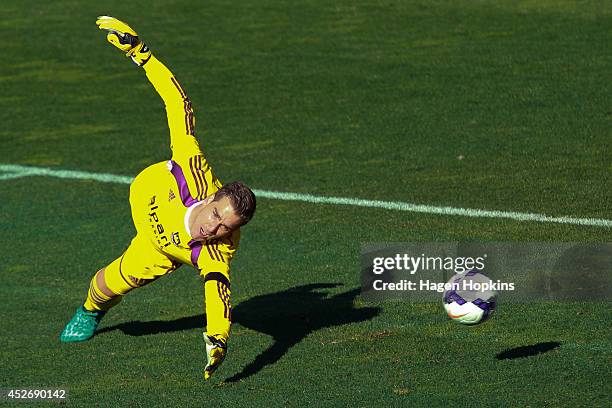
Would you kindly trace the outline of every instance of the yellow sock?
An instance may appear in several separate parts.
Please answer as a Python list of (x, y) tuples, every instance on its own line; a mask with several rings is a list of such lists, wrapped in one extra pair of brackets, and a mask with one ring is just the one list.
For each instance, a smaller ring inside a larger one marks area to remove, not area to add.
[(84, 308), (90, 311), (105, 311), (109, 309), (114, 306), (122, 300), (122, 296), (115, 296), (111, 297), (103, 293), (98, 286), (97, 281), (98, 274), (97, 272), (91, 280), (90, 287), (88, 293), (87, 298), (84, 304)]

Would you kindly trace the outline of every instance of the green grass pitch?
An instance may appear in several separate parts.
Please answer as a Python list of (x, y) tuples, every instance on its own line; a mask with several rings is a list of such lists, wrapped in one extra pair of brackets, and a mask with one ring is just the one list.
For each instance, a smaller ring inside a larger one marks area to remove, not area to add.
[[(610, 2), (553, 0), (497, 1), (289, 1), (247, 0), (238, 2), (173, 0), (144, 2), (8, 1), (0, 2), (0, 163), (6, 163), (134, 176), (146, 166), (169, 157), (168, 135), (162, 103), (142, 72), (108, 44), (94, 24), (96, 16), (107, 13), (129, 22), (179, 79), (192, 99), (197, 119), (196, 132), (207, 157), (222, 180), (240, 179), (257, 189), (588, 218), (612, 219), (611, 151), (612, 9)], [(43, 177), (0, 179), (0, 296), (2, 300), (0, 388), (67, 388), (70, 406), (521, 406), (611, 406), (611, 303), (502, 304), (490, 322), (477, 327), (461, 327), (447, 319), (440, 304), (396, 302), (366, 303), (359, 295), (359, 251), (361, 242), (444, 241), (610, 241), (611, 228), (438, 215), (260, 199), (254, 221), (244, 229), (242, 246), (233, 265), (233, 301), (236, 317), (226, 361), (209, 383), (203, 382), (203, 294), (197, 274), (188, 266), (130, 295), (104, 319), (99, 334), (85, 344), (60, 345), (57, 334), (83, 300), (92, 274), (123, 251), (133, 234), (126, 185)]]

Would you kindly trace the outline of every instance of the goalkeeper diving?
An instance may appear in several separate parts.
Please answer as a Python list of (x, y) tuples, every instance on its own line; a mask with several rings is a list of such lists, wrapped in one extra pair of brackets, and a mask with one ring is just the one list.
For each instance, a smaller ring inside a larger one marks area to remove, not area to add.
[(250, 221), (255, 211), (256, 201), (253, 192), (240, 181), (222, 185), (203, 155), (195, 136), (195, 118), (190, 100), (173, 74), (155, 57), (133, 29), (123, 22), (108, 16), (100, 16), (96, 23), (100, 29), (107, 31), (107, 40), (130, 57), (135, 64), (144, 69), (146, 76), (163, 100), (167, 115), (172, 155), (170, 160), (149, 166), (136, 176), (130, 187), (130, 202), (132, 218), (137, 232), (125, 252), (93, 276), (84, 304), (79, 307), (60, 335), (61, 342), (76, 342), (88, 340), (92, 337), (103, 316), (129, 292), (174, 271), (183, 264), (193, 265), (200, 273), (204, 289), (207, 326), (203, 334), (207, 361), (204, 371), (205, 380), (209, 378), (225, 358), (231, 323), (230, 284), (230, 264), (239, 244), (241, 227)]

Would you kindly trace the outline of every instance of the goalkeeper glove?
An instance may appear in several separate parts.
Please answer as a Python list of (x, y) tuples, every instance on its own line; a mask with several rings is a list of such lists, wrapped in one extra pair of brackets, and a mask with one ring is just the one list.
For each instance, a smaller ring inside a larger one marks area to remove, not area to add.
[(108, 31), (107, 40), (116, 47), (125, 52), (126, 56), (130, 57), (135, 64), (142, 67), (151, 57), (151, 52), (147, 46), (139, 38), (136, 32), (124, 22), (109, 16), (99, 16), (96, 23), (100, 29)]
[(227, 349), (226, 341), (219, 339), (204, 332), (203, 335), (206, 346), (206, 350), (207, 364), (204, 371), (204, 376), (205, 380), (208, 380), (223, 361), (225, 357)]

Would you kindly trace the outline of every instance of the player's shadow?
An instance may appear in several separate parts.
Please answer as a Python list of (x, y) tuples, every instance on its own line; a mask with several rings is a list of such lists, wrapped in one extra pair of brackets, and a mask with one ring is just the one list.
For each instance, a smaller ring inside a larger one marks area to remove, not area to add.
[(500, 352), (496, 357), (499, 360), (513, 359), (520, 358), (528, 357), (544, 353), (555, 349), (561, 346), (561, 342), (542, 342), (533, 345), (517, 347)]
[(336, 287), (340, 284), (311, 284), (296, 287), (280, 292), (257, 296), (240, 303), (232, 312), (235, 321), (250, 329), (272, 336), (273, 342), (266, 350), (261, 353), (239, 373), (229, 378), (225, 382), (233, 382), (241, 380), (255, 374), (263, 368), (276, 362), (293, 346), (298, 343), (309, 334), (326, 327), (330, 327), (369, 320), (376, 316), (380, 313), (380, 308), (354, 308), (353, 301), (359, 292), (358, 288), (329, 297), (326, 293), (315, 290)]
[[(333, 283), (327, 284), (319, 283), (294, 287), (283, 291), (253, 297), (238, 304), (232, 311), (232, 321), (254, 331), (272, 336), (273, 343), (265, 350), (258, 355), (238, 373), (229, 378), (225, 382), (235, 382), (252, 376), (268, 365), (274, 364), (293, 346), (297, 344), (309, 334), (323, 328), (370, 320), (381, 312), (379, 307), (354, 308), (353, 301), (359, 293), (358, 288), (331, 296), (320, 290), (333, 288), (341, 285)], [(205, 315), (196, 315), (169, 321), (129, 322), (101, 329), (96, 335), (115, 330), (119, 330), (128, 335), (138, 336), (200, 328), (205, 324)]]

